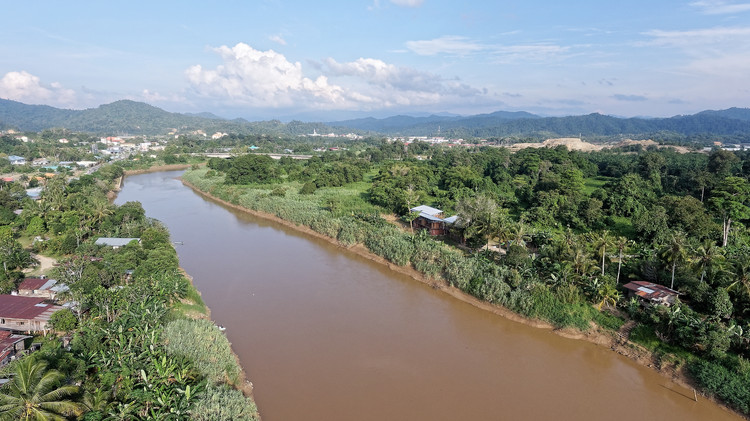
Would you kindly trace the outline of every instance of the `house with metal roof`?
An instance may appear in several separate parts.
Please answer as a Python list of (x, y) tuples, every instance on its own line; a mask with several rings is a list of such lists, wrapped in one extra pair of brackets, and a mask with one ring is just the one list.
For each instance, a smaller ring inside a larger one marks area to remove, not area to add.
[(628, 298), (636, 297), (644, 303), (664, 305), (668, 306), (672, 305), (680, 293), (665, 286), (649, 282), (641, 281), (633, 281), (623, 286), (628, 292)]
[(33, 337), (31, 336), (16, 334), (9, 331), (0, 331), (0, 367), (4, 366), (14, 359), (17, 355), (25, 350), (25, 340)]
[(100, 237), (95, 241), (95, 245), (108, 246), (112, 247), (116, 249), (124, 246), (128, 244), (132, 241), (136, 241), (140, 243), (140, 238), (120, 238)]
[(0, 330), (7, 330), (25, 332), (46, 332), (49, 328), (48, 323), (50, 318), (53, 313), (64, 307), (45, 303), (45, 298), (33, 297), (25, 297), (14, 295), (0, 295)]
[(18, 288), (16, 295), (23, 296), (36, 297), (50, 299), (55, 299), (58, 293), (64, 292), (69, 289), (66, 285), (58, 283), (57, 280), (44, 278), (26, 278), (21, 283)]
[(419, 214), (413, 222), (413, 226), (418, 229), (427, 230), (429, 234), (433, 236), (446, 235), (450, 226), (456, 222), (458, 216), (452, 216), (448, 218), (444, 218), (443, 210), (424, 205), (421, 205), (410, 209), (411, 212), (418, 212)]
[(23, 157), (14, 155), (9, 155), (8, 158), (10, 162), (10, 164), (15, 165), (25, 165), (27, 160)]

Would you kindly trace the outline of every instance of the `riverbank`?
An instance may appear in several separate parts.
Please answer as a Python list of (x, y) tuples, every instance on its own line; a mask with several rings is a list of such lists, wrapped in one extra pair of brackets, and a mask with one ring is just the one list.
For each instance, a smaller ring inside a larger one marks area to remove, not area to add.
[[(547, 331), (567, 338), (586, 341), (607, 348), (659, 373), (665, 378), (686, 389), (680, 393), (693, 399), (694, 384), (686, 373), (684, 369), (663, 361), (656, 355), (638, 345), (626, 340), (629, 330), (624, 328), (620, 333), (592, 325), (590, 329), (583, 331), (572, 328), (558, 329), (549, 322), (522, 316), (505, 307), (480, 300), (443, 280), (433, 279), (409, 266), (401, 266), (373, 253), (362, 243), (346, 244), (336, 239), (316, 231), (310, 227), (292, 222), (270, 213), (247, 208), (235, 203), (230, 202), (200, 189), (196, 186), (183, 178), (181, 182), (202, 197), (206, 198), (230, 208), (277, 223), (301, 233), (323, 240), (338, 247), (344, 251), (358, 255), (418, 281), (462, 301), (510, 320)], [(706, 397), (705, 399), (710, 400), (729, 410), (714, 399)]]
[[(180, 300), (173, 309), (189, 320), (209, 322), (213, 328), (210, 333), (216, 336), (208, 341), (215, 347), (217, 352), (226, 349), (231, 356), (232, 364), (237, 373), (236, 377), (229, 382), (233, 388), (242, 393), (252, 403), (252, 409), (255, 413), (255, 420), (261, 420), (255, 401), (253, 393), (253, 386), (240, 362), (238, 357), (222, 328), (211, 319), (211, 310), (203, 301), (201, 292), (195, 287), (192, 276), (183, 268), (179, 266), (179, 272), (189, 283), (189, 289), (185, 297)], [(182, 170), (187, 169), (191, 165), (177, 164), (152, 167), (147, 169), (126, 171), (123, 176), (118, 179), (113, 190), (108, 193), (108, 197), (113, 202), (120, 190), (122, 183), (127, 176), (157, 172)]]

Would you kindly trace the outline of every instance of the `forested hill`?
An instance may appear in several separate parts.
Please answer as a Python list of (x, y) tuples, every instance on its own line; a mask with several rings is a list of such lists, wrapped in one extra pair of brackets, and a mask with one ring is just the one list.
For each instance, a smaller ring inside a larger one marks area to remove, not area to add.
[(0, 128), (13, 128), (23, 131), (40, 131), (52, 128), (65, 128), (70, 130), (103, 134), (165, 134), (176, 128), (179, 134), (195, 130), (203, 130), (209, 134), (218, 131), (242, 134), (276, 134), (295, 135), (311, 133), (315, 130), (320, 133), (330, 132), (331, 128), (321, 123), (306, 123), (295, 121), (286, 124), (277, 120), (252, 122), (242, 119), (226, 120), (209, 113), (191, 114), (172, 113), (144, 103), (127, 100), (122, 100), (100, 106), (96, 108), (83, 110), (66, 110), (43, 105), (29, 105), (14, 101), (0, 99)]
[(750, 141), (750, 108), (733, 108), (717, 111), (704, 111), (698, 114), (655, 119), (637, 118), (620, 118), (598, 114), (562, 117), (542, 117), (525, 112), (499, 112), (464, 117), (434, 115), (427, 117), (398, 116), (381, 119), (368, 118), (327, 123), (311, 123), (296, 121), (285, 123), (277, 120), (250, 122), (243, 119), (226, 120), (209, 113), (189, 114), (172, 113), (144, 103), (127, 100), (123, 100), (86, 110), (66, 110), (43, 105), (29, 105), (14, 101), (0, 99), (0, 128), (13, 128), (23, 131), (40, 131), (52, 128), (61, 128), (98, 134), (166, 134), (175, 129), (181, 134), (201, 129), (209, 134), (218, 131), (240, 134), (302, 135), (312, 133), (349, 132), (431, 136), (440, 135), (452, 137), (474, 138), (507, 137), (511, 136), (544, 138), (576, 136), (601, 137), (621, 135), (659, 138), (678, 137), (700, 137), (704, 139), (729, 141)]
[(609, 136), (622, 134), (631, 135), (652, 135), (662, 133), (690, 136), (702, 135), (731, 136), (743, 139), (750, 139), (750, 108), (731, 108), (726, 110), (716, 111), (706, 111), (692, 115), (650, 119), (644, 118), (619, 118), (600, 114), (560, 117), (542, 117), (527, 113), (513, 113), (503, 112), (463, 117), (445, 117), (433, 116), (420, 118), (401, 116), (382, 119), (361, 119), (328, 123), (332, 125), (399, 135), (403, 134), (418, 135), (437, 135), (439, 130), (441, 135), (467, 137), (540, 136)]

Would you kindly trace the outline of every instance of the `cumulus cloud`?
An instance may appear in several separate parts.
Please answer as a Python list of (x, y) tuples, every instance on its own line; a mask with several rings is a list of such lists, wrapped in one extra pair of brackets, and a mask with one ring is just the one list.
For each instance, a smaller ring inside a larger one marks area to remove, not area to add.
[(60, 106), (69, 106), (73, 104), (76, 98), (75, 91), (65, 88), (57, 82), (47, 84), (43, 84), (38, 76), (33, 75), (25, 71), (12, 71), (5, 74), (0, 81), (0, 97), (27, 103), (38, 104), (50, 104)]
[(396, 66), (377, 59), (361, 58), (351, 62), (339, 62), (332, 57), (310, 66), (322, 74), (313, 80), (305, 75), (300, 62), (291, 62), (283, 55), (272, 50), (259, 51), (242, 42), (233, 47), (224, 46), (214, 49), (222, 58), (223, 63), (214, 69), (206, 69), (199, 65), (190, 66), (185, 73), (192, 89), (197, 95), (235, 104), (256, 107), (291, 108), (354, 109), (367, 110), (402, 105), (438, 104), (447, 98), (467, 97), (482, 95), (485, 91), (469, 86), (457, 79), (446, 79), (439, 75), (410, 68)]
[(722, 0), (703, 0), (701, 1), (696, 1), (689, 4), (694, 7), (699, 8), (705, 14), (711, 15), (728, 14), (735, 14), (750, 11), (750, 3), (739, 3)]
[(456, 80), (446, 80), (439, 75), (410, 68), (396, 66), (376, 59), (366, 58), (360, 58), (355, 61), (346, 63), (339, 63), (331, 57), (324, 62), (331, 75), (340, 76), (353, 76), (359, 78), (376, 87), (405, 92), (420, 92), (434, 94), (465, 96), (476, 95), (482, 93), (478, 90)]
[(299, 62), (292, 63), (284, 56), (272, 50), (259, 51), (244, 43), (239, 43), (233, 47), (224, 46), (214, 49), (221, 57), (225, 63), (214, 69), (205, 69), (200, 65), (195, 65), (188, 68), (185, 73), (193, 91), (202, 96), (213, 97), (221, 97), (254, 106), (284, 107), (293, 105), (298, 101), (323, 104), (344, 103), (350, 100), (341, 87), (329, 84), (325, 75), (313, 80), (303, 76), (302, 68)]

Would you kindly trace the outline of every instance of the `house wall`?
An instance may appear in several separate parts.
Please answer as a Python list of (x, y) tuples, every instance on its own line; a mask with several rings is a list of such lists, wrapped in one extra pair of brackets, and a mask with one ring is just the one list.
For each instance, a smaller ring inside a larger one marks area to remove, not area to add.
[(41, 321), (32, 319), (27, 319), (5, 318), (0, 315), (0, 329), (8, 330), (23, 331), (43, 331), (47, 329), (46, 322)]

